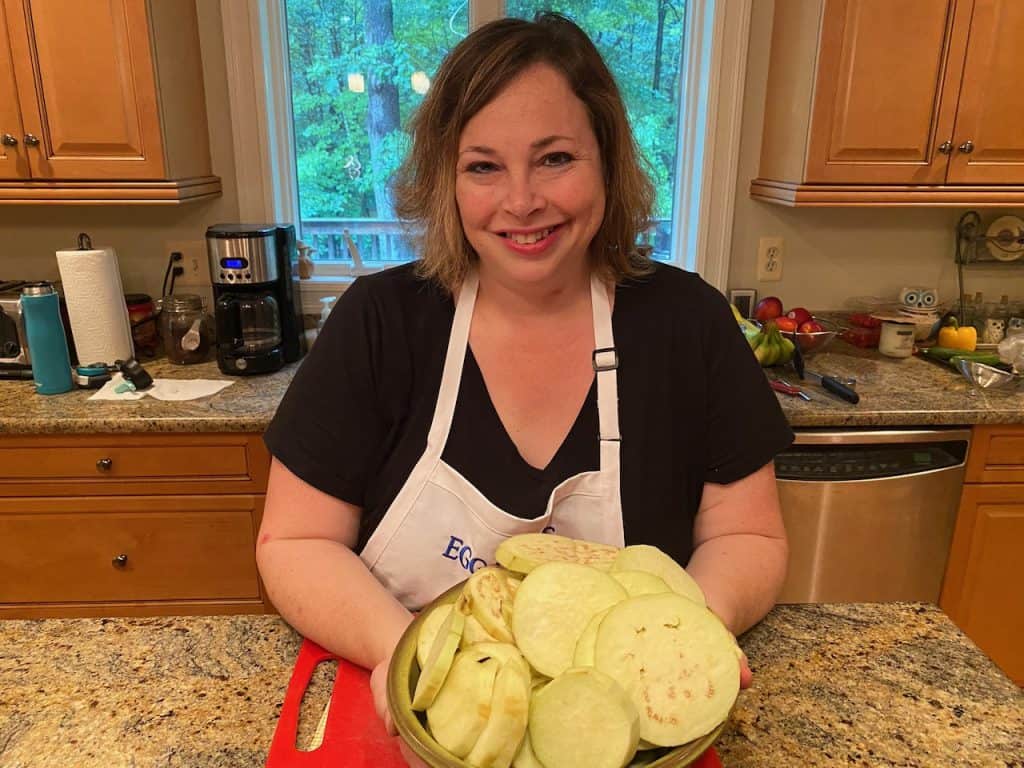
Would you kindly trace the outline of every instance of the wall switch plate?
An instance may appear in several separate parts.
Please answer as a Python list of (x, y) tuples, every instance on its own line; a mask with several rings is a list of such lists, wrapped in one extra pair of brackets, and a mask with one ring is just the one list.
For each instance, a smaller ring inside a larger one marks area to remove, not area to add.
[(759, 241), (757, 265), (757, 279), (762, 282), (777, 281), (782, 279), (783, 257), (783, 237), (761, 237)]
[(185, 271), (175, 279), (175, 286), (210, 286), (211, 282), (206, 244), (205, 240), (192, 240), (190, 241), (169, 241), (165, 243), (165, 250), (168, 256), (174, 252), (181, 252), (183, 259), (175, 264)]

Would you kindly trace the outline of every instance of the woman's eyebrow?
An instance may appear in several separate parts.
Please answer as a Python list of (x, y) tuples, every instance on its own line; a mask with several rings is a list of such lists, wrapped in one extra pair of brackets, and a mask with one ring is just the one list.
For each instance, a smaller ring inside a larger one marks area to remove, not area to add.
[[(542, 149), (559, 140), (575, 141), (572, 137), (561, 135), (551, 135), (534, 141), (530, 146), (532, 150)], [(492, 155), (497, 154), (495, 149), (482, 145), (473, 145), (462, 149), (459, 153), (460, 155), (472, 152), (480, 153), (486, 155)]]

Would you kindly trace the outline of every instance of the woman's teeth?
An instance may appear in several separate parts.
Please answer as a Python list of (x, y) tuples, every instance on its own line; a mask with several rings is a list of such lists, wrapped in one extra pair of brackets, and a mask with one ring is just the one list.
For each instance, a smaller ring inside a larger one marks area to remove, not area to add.
[(522, 234), (517, 234), (507, 233), (505, 236), (514, 242), (521, 245), (527, 245), (535, 243), (545, 238), (555, 229), (552, 227), (537, 232)]

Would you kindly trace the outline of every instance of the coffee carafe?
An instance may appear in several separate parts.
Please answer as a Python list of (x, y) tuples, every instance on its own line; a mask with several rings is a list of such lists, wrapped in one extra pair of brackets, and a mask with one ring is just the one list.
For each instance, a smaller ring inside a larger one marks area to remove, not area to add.
[(218, 366), (223, 373), (233, 375), (249, 375), (277, 371), (286, 363), (298, 360), (305, 353), (300, 301), (298, 296), (297, 257), (294, 226), (288, 225), (217, 224), (208, 228), (206, 235), (214, 297)]

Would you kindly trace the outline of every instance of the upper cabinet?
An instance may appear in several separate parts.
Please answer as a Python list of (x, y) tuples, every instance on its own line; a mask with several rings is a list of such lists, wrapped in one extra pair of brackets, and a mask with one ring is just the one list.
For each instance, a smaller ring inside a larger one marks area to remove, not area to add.
[(0, 0), (0, 202), (99, 203), (130, 202), (177, 203), (220, 194), (220, 179), (212, 175), (195, 0)]
[(1020, 86), (1019, 40), (1024, 39), (1024, 1), (1009, 0), (776, 0), (759, 177), (751, 183), (752, 197), (788, 205), (1018, 205), (1024, 203), (1024, 90)]

